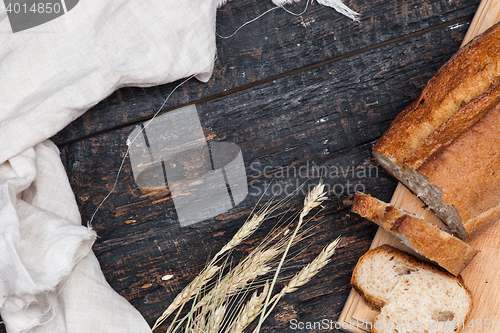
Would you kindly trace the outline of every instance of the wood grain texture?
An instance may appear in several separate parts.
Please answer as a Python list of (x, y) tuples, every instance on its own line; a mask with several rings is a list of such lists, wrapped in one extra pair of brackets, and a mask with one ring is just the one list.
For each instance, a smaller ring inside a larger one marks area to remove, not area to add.
[[(500, 293), (497, 287), (500, 283), (500, 279), (497, 273), (496, 268), (498, 261), (497, 255), (500, 250), (499, 240), (500, 234), (500, 224), (497, 223), (481, 234), (466, 242), (479, 251), (477, 256), (461, 274), (466, 284), (469, 288), (474, 298), (474, 307), (468, 322), (463, 325), (463, 333), (476, 332), (484, 327), (477, 327), (487, 321), (490, 326), (494, 320), (498, 321), (500, 298)], [(351, 291), (338, 321), (344, 324), (346, 332), (360, 333), (371, 331), (365, 323), (372, 323), (374, 316), (378, 313), (371, 308), (356, 291)], [(483, 0), (462, 43), (463, 46), (476, 36), (500, 20), (500, 2), (493, 0)], [(403, 185), (399, 183), (391, 201), (392, 204), (407, 211), (422, 215), (430, 222), (438, 225), (442, 223), (430, 210), (425, 209), (425, 205)], [(403, 249), (411, 253), (415, 254), (412, 250), (406, 247), (398, 240), (380, 227), (370, 248), (374, 248), (383, 244), (389, 244)]]
[[(250, 183), (249, 194), (258, 197), (268, 182), (284, 168), (297, 169), (315, 163), (320, 166), (359, 167), (365, 158), (372, 158), (370, 153), (360, 160), (360, 155), (351, 153), (366, 146), (367, 152), (371, 149), (370, 145), (383, 133), (400, 109), (417, 96), (425, 83), (459, 46), (468, 24), (454, 29), (447, 27), (422, 35), (342, 60), (330, 65), (295, 74), (257, 87), (198, 105), (198, 112), (207, 140), (216, 142), (223, 141), (236, 143), (241, 148), (247, 168), (246, 172)], [(88, 221), (98, 203), (107, 193), (113, 183), (127, 147), (125, 142), (135, 126), (131, 126), (71, 144), (63, 148), (67, 171), (81, 208), (83, 221)], [(168, 190), (158, 191), (141, 191), (134, 183), (127, 159), (116, 192), (96, 216), (108, 224), (101, 230), (110, 234), (116, 221), (132, 219), (137, 215), (155, 219), (165, 211), (152, 209), (137, 211), (141, 206), (147, 206), (148, 202), (164, 203), (166, 211), (172, 211)], [(251, 208), (256, 200), (241, 204)], [(168, 219), (175, 224), (176, 215), (169, 215)], [(95, 228), (99, 228), (100, 219), (95, 221)], [(110, 220), (111, 215), (119, 220)], [(109, 207), (115, 207), (113, 211), (108, 211)], [(120, 233), (116, 238), (126, 236)], [(96, 186), (95, 179), (101, 182)]]
[[(324, 244), (338, 235), (346, 236), (346, 241), (335, 257), (334, 264), (325, 268), (315, 282), (284, 300), (266, 324), (265, 332), (288, 329), (290, 320), (312, 321), (324, 318), (336, 320), (349, 291), (350, 274), (359, 256), (368, 248), (377, 227), (348, 212), (355, 184), (362, 184), (365, 191), (388, 200), (397, 183), (378, 167), (378, 176), (362, 177), (356, 172), (377, 165), (371, 154), (372, 143), (383, 133), (400, 109), (416, 97), (427, 80), (458, 48), (468, 26), (465, 22), (458, 26), (441, 28), (323, 66), (298, 73), (239, 92), (199, 104), (198, 111), (207, 140), (216, 142), (225, 141), (237, 143), (243, 152), (249, 184), (249, 195), (238, 207), (212, 219), (184, 228), (179, 226), (169, 190), (142, 190), (135, 185), (128, 160), (119, 179), (118, 187), (96, 216), (93, 225), (100, 237), (93, 247), (109, 283), (124, 296), (152, 323), (168, 303), (202, 268), (207, 258), (227, 242), (243, 222), (267, 185), (274, 179), (273, 191), (286, 188), (290, 190), (310, 177), (314, 181), (317, 175), (304, 175), (304, 170), (312, 171), (312, 162), (334, 173), (336, 167), (357, 171), (353, 174), (323, 177), (332, 190), (327, 208), (315, 221), (317, 232), (311, 240), (311, 249), (296, 256), (298, 265), (311, 260)], [(64, 161), (85, 222), (113, 184), (126, 147), (126, 139), (135, 126), (130, 126), (70, 144), (63, 148)], [(249, 241), (244, 253), (253, 247), (271, 226), (267, 226)], [(169, 281), (160, 281), (164, 274), (173, 274), (175, 278)], [(303, 170), (301, 175), (293, 175), (293, 170)]]
[(493, 0), (483, 0), (478, 8), (470, 27), (464, 39), (463, 44), (465, 44), (471, 40), (476, 36), (480, 34), (498, 22), (498, 17), (497, 13), (500, 13), (500, 2)]
[[(192, 80), (180, 88), (170, 99), (164, 109), (164, 112), (188, 103), (199, 103), (244, 89), (299, 71), (357, 53), (414, 34), (429, 30), (443, 24), (472, 17), (480, 0), (458, 0), (454, 1), (436, 0), (423, 2), (419, 0), (379, 1), (362, 0), (345, 2), (362, 14), (360, 22), (353, 22), (329, 8), (313, 3), (303, 15), (295, 17), (282, 10), (274, 10), (257, 21), (244, 27), (234, 37), (227, 39), (217, 38), (217, 59), (212, 79), (206, 84)], [(88, 111), (53, 138), (56, 143), (60, 144), (99, 132), (107, 131), (145, 120), (153, 115), (163, 103), (164, 99), (179, 82), (150, 88), (135, 88), (129, 87), (121, 89)], [(232, 34), (236, 28), (271, 8), (271, 1), (233, 0), (218, 11), (216, 32), (224, 36)], [(286, 7), (295, 12), (302, 12), (305, 1)]]

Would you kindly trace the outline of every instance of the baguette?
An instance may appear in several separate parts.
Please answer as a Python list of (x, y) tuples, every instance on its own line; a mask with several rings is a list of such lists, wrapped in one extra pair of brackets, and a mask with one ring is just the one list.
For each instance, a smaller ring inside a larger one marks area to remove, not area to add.
[(358, 192), (355, 196), (351, 211), (376, 223), (382, 227), (400, 240), (411, 249), (437, 264), (456, 276), (470, 263), (477, 253), (476, 250), (461, 240), (429, 223), (422, 218), (394, 207), (368, 195)]
[(380, 312), (368, 326), (372, 333), (455, 333), (460, 331), (467, 319), (473, 307), (473, 299), (471, 294), (460, 278), (456, 277), (433, 265), (423, 262), (404, 252), (387, 245), (383, 245), (369, 251), (360, 258), (354, 270), (351, 282), (352, 286), (367, 300), (370, 305)]
[(420, 97), (398, 116), (373, 148), (373, 153), (381, 165), (420, 198), (449, 228), (451, 233), (464, 240), (471, 236), (478, 234), (500, 218), (500, 33), (500, 22), (458, 51), (438, 72), (427, 84)]

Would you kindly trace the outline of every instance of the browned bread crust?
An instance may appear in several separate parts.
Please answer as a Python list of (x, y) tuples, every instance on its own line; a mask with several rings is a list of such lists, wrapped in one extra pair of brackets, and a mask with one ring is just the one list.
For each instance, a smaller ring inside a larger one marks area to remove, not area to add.
[(425, 87), (420, 97), (399, 115), (373, 148), (374, 155), (384, 167), (428, 205), (449, 227), (451, 232), (460, 238), (465, 239), (480, 232), (496, 221), (500, 220), (500, 46), (500, 23), (498, 23), (457, 52), (438, 72)]
[(421, 146), (428, 136), (465, 105), (488, 90), (491, 86), (499, 84), (500, 68), (500, 23), (498, 23), (473, 40), (457, 52), (437, 73), (428, 83), (417, 100), (411, 106), (411, 110), (405, 110), (403, 115), (395, 119), (391, 126), (376, 144), (373, 149), (388, 156), (393, 160), (401, 163), (417, 149)]
[(471, 299), (473, 299), (472, 295), (466, 286), (461, 276), (453, 276), (441, 268), (437, 266), (427, 263), (405, 252), (387, 244), (382, 245), (370, 250), (360, 257), (352, 275), (351, 282), (351, 286), (376, 310), (380, 310), (385, 305), (385, 301), (383, 299), (377, 298), (367, 292), (365, 287), (359, 281), (359, 275), (358, 270), (362, 261), (370, 259), (380, 253), (388, 254), (401, 259), (406, 262), (406, 266), (411, 269), (418, 267), (453, 279), (465, 289), (466, 289)]
[(389, 204), (387, 204), (369, 195), (358, 192), (355, 196), (351, 211), (378, 224), (398, 238), (402, 240), (405, 244), (420, 254), (436, 263), (451, 273), (457, 275), (470, 263), (477, 253), (475, 249), (459, 239), (441, 230), (423, 219), (409, 214)]
[[(385, 244), (370, 250), (360, 258), (353, 272), (351, 283), (352, 287), (376, 310), (380, 310), (389, 303), (394, 301), (390, 299), (390, 287), (387, 294), (376, 296), (370, 286), (366, 286), (366, 281), (363, 282), (362, 274), (367, 273), (360, 271), (362, 266), (371, 266), (373, 270), (380, 268), (374, 262), (378, 256), (383, 256), (390, 257), (390, 260), (394, 259), (395, 264), (399, 270), (398, 275), (403, 276), (411, 274), (418, 270), (423, 270), (441, 276), (449, 281), (454, 281), (464, 292), (465, 297), (470, 305), (463, 321), (467, 322), (473, 307), (473, 297), (471, 293), (464, 283), (460, 276), (453, 276), (441, 268), (429, 263), (424, 262), (405, 252)], [(389, 283), (393, 277), (388, 274), (385, 282)], [(379, 321), (381, 313), (374, 318), (374, 323)], [(374, 325), (371, 331), (373, 333), (379, 332)], [(460, 325), (455, 332), (461, 332)], [(368, 261), (368, 265), (363, 264)], [(446, 297), (452, 297), (451, 294)], [(427, 283), (431, 283), (429, 280)], [(439, 297), (439, 295), (434, 296)]]
[(417, 171), (429, 178), (433, 184), (441, 189), (443, 193), (442, 198), (443, 202), (456, 208), (462, 218), (462, 222), (469, 235), (487, 227), (492, 223), (500, 220), (500, 103), (466, 132), (453, 141), (447, 148), (429, 158)]
[[(363, 285), (359, 280), (360, 273), (358, 271), (360, 266), (362, 262), (369, 259), (374, 256), (378, 253), (385, 252), (392, 255), (401, 257), (408, 261), (409, 266), (416, 265), (419, 263), (414, 257), (387, 244), (384, 244), (376, 248), (370, 250), (360, 257), (357, 264), (354, 269), (351, 279), (351, 285), (365, 300), (374, 310), (379, 310), (385, 305), (385, 301), (381, 298), (375, 297), (372, 294), (368, 293), (366, 289)], [(433, 270), (435, 269), (432, 265), (431, 268)]]
[(486, 92), (467, 104), (458, 112), (451, 117), (434, 131), (413, 154), (407, 157), (404, 162), (408, 166), (416, 170), (432, 156), (441, 152), (445, 149), (459, 136), (465, 132), (482, 118), (500, 102), (500, 84), (491, 87)]

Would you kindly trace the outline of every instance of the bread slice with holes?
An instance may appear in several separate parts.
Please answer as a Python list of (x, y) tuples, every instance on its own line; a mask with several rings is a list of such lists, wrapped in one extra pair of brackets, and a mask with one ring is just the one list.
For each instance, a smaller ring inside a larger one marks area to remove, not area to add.
[(477, 253), (475, 249), (461, 240), (442, 230), (418, 216), (404, 211), (370, 196), (370, 195), (357, 192), (355, 196), (353, 205), (351, 211), (376, 223), (396, 237), (400, 239), (404, 244), (416, 252), (439, 265), (451, 273), (457, 275), (470, 263)]
[(372, 333), (455, 333), (461, 330), (463, 323), (466, 323), (473, 306), (473, 297), (461, 279), (429, 263), (424, 262), (402, 251), (388, 245), (383, 245), (369, 251), (360, 258), (354, 270), (351, 282), (352, 286), (376, 309), (381, 311), (370, 325)]

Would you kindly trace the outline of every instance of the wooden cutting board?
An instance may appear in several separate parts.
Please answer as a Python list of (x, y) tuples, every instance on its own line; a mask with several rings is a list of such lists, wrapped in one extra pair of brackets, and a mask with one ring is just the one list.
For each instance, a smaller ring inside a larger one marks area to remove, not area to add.
[[(468, 243), (480, 251), (471, 264), (461, 274), (466, 284), (474, 296), (474, 307), (469, 320), (462, 332), (469, 333), (492, 330), (494, 332), (500, 332), (500, 275), (498, 271), (500, 267), (500, 223), (498, 223)], [(362, 297), (352, 289), (337, 324), (343, 331), (357, 333), (365, 333), (371, 331), (364, 323), (372, 323), (377, 312), (365, 303)], [(482, 32), (500, 20), (500, 0), (483, 0), (480, 5), (462, 44), (463, 45)], [(438, 225), (443, 224), (433, 213), (425, 209), (423, 203), (402, 184), (398, 184), (390, 203), (410, 212), (422, 215), (430, 222)], [(381, 228), (377, 232), (372, 244), (371, 248), (384, 244), (389, 244), (412, 253), (410, 249), (402, 245), (400, 241)], [(480, 323), (488, 322), (491, 324), (495, 319), (497, 323), (496, 329), (479, 327)], [(474, 325), (469, 321), (473, 319)]]

